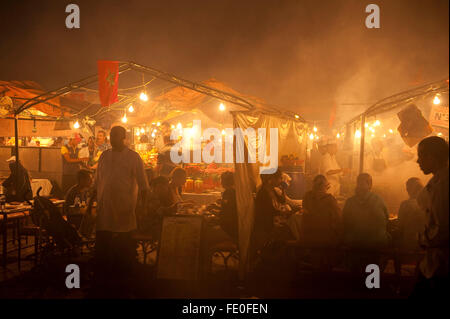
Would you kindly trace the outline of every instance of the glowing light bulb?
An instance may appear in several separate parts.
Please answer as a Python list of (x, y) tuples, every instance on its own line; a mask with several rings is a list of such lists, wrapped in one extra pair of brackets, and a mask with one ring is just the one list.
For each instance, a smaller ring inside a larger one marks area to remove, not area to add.
[(365, 123), (364, 127), (365, 125), (365, 128), (368, 128), (369, 124), (367, 123)]
[(128, 111), (131, 113), (134, 112), (134, 108), (133, 105), (130, 104), (129, 109), (128, 107)]
[(298, 119), (299, 119), (299, 115), (295, 114), (295, 118)]
[(181, 123), (178, 123), (177, 125), (177, 129), (180, 130), (182, 129), (182, 127)]
[(383, 134), (383, 138), (386, 138), (386, 134)]
[(338, 140), (340, 138), (340, 134), (338, 132), (336, 136), (337, 138)]
[(438, 95), (436, 95), (433, 100), (433, 104), (437, 105), (440, 104), (441, 100), (440, 102), (440, 99)]
[(121, 120), (123, 123), (127, 123), (127, 118), (126, 114), (124, 114)]
[(146, 93), (145, 92), (141, 92), (139, 97), (141, 101), (145, 101), (144, 102), (148, 101), (148, 97)]
[(155, 133), (153, 133), (151, 134), (152, 138), (155, 138)]
[(376, 120), (374, 124), (374, 126), (380, 126), (381, 124), (382, 123), (378, 120)]
[(391, 129), (389, 129), (389, 133), (393, 134), (393, 130)]
[(80, 124), (79, 124), (78, 120), (74, 123), (73, 127), (76, 129), (80, 128)]
[(219, 108), (220, 111), (225, 111), (226, 107), (225, 106), (223, 103), (220, 103)]
[(355, 138), (361, 138), (361, 134), (360, 130), (356, 130), (355, 134)]
[(143, 128), (141, 128), (140, 131), (140, 133), (144, 134), (145, 133), (145, 129)]
[(171, 127), (171, 129), (174, 129), (175, 127), (176, 126), (172, 124)]
[(138, 129), (135, 134), (136, 136), (140, 136), (140, 132)]
[(314, 138), (314, 134), (311, 133), (309, 136), (310, 140), (313, 140)]
[(317, 140), (319, 140), (319, 136), (316, 135), (315, 138)]
[(440, 131), (438, 134), (437, 132), (437, 136), (442, 136), (442, 133)]
[(223, 135), (226, 135), (226, 133), (224, 129), (221, 131), (222, 136)]
[(313, 129), (314, 132), (317, 132), (317, 127), (314, 126)]
[(157, 122), (156, 125), (159, 126), (162, 124), (159, 122)]

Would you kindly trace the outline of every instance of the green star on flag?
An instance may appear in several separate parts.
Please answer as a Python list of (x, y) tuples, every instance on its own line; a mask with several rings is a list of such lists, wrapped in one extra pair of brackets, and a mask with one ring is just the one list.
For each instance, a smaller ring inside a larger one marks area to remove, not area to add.
[(112, 88), (115, 84), (115, 80), (114, 82), (115, 74), (116, 73), (112, 73), (109, 69), (107, 75), (106, 80)]

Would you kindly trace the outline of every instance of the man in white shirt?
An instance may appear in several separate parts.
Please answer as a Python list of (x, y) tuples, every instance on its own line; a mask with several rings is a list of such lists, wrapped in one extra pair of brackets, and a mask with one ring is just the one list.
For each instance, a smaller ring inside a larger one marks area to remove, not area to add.
[(126, 131), (123, 127), (117, 126), (111, 129), (110, 138), (112, 149), (105, 150), (100, 157), (96, 173), (97, 207), (97, 218), (96, 225), (97, 229), (96, 242), (96, 283), (104, 287), (107, 284), (111, 284), (114, 278), (118, 280), (114, 285), (115, 290), (123, 292), (126, 288), (120, 284), (126, 283), (136, 256), (136, 244), (133, 240), (131, 235), (137, 228), (135, 211), (139, 193), (145, 196), (149, 188), (143, 162), (138, 154), (125, 146)]
[(330, 185), (329, 193), (336, 197), (340, 196), (340, 177), (344, 171), (339, 165), (336, 160), (337, 146), (336, 142), (332, 141), (328, 141), (326, 146), (327, 152), (321, 157), (320, 174), (324, 175), (327, 179)]

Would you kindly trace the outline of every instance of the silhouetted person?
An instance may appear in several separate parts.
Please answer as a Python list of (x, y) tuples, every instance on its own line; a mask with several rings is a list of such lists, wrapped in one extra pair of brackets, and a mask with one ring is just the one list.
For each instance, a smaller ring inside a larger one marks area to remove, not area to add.
[(287, 214), (287, 207), (286, 200), (283, 196), (279, 196), (275, 190), (275, 188), (280, 186), (282, 182), (282, 172), (279, 170), (272, 174), (260, 174), (262, 184), (256, 195), (255, 204), (255, 217), (252, 237), (253, 237), (254, 248), (259, 249), (261, 248), (270, 241), (280, 241), (290, 239), (291, 235), (288, 229), (281, 227), (277, 227), (274, 219), (275, 217)]
[(425, 213), (419, 206), (417, 200), (418, 195), (423, 190), (423, 186), (419, 179), (415, 177), (411, 177), (406, 183), (406, 187), (409, 197), (409, 198), (401, 203), (398, 214), (399, 236), (399, 248), (407, 250), (415, 250), (419, 249), (417, 235), (424, 230), (425, 224)]
[(169, 197), (170, 203), (171, 205), (179, 203), (183, 203), (184, 201), (182, 197), (182, 187), (185, 185), (186, 181), (187, 174), (185, 170), (185, 169), (179, 167), (175, 167), (170, 174), (169, 193)]
[(151, 234), (156, 240), (159, 240), (161, 234), (163, 218), (168, 215), (175, 214), (177, 208), (175, 203), (171, 205), (169, 193), (169, 180), (163, 176), (158, 176), (152, 180), (150, 185), (151, 189), (148, 198), (145, 209), (141, 215), (139, 215), (141, 224), (139, 225), (142, 232)]
[(77, 184), (73, 185), (69, 190), (65, 196), (65, 201), (63, 207), (64, 213), (68, 218), (69, 222), (75, 225), (77, 229), (80, 227), (81, 221), (83, 214), (79, 212), (75, 213), (69, 208), (77, 203), (79, 207), (83, 205), (87, 206), (90, 199), (92, 195), (92, 191), (91, 187), (92, 183), (92, 174), (89, 170), (81, 169), (77, 174)]
[(238, 237), (238, 221), (237, 208), (234, 175), (232, 172), (224, 172), (221, 176), (221, 183), (224, 190), (222, 194), (222, 198), (220, 202), (220, 227), (237, 243)]
[(6, 188), (6, 201), (9, 202), (17, 201), (18, 202), (22, 202), (26, 200), (31, 200), (33, 196), (31, 186), (30, 179), (27, 171), (20, 162), (16, 163), (16, 157), (12, 155), (7, 161), (9, 165), (10, 175), (7, 179), (3, 181), (2, 185)]
[(449, 246), (449, 168), (448, 164), (449, 156), (449, 147), (447, 142), (443, 139), (437, 136), (433, 136), (423, 139), (418, 146), (418, 164), (425, 175), (432, 174), (433, 176), (418, 197), (419, 206), (425, 211), (426, 216), (425, 231), (419, 235), (419, 243), (426, 251), (424, 259), (419, 263), (419, 278), (413, 296), (418, 297), (441, 297), (448, 296)]
[(381, 260), (379, 254), (379, 250), (386, 247), (390, 241), (390, 236), (387, 231), (388, 215), (387, 209), (382, 199), (371, 191), (372, 185), (372, 176), (366, 173), (362, 173), (357, 178), (357, 184), (354, 196), (348, 199), (345, 204), (343, 211), (343, 243), (352, 250), (348, 260), (351, 271), (362, 273), (368, 264), (378, 264), (382, 270), (385, 266), (380, 264)]
[(372, 177), (366, 173), (362, 173), (357, 178), (357, 184), (354, 196), (348, 199), (345, 204), (343, 211), (344, 242), (348, 246), (355, 248), (378, 248), (388, 245), (389, 237), (387, 230), (388, 212), (383, 200), (377, 195), (371, 191), (372, 187)]
[(132, 237), (132, 233), (137, 229), (136, 216), (135, 212), (138, 199), (138, 193), (145, 194), (149, 188), (143, 162), (138, 153), (125, 146), (126, 131), (123, 127), (117, 126), (111, 129), (110, 138), (112, 149), (105, 150), (100, 157), (96, 173), (97, 206), (96, 259), (96, 283), (102, 287), (112, 284), (109, 288), (115, 291), (126, 292), (132, 272), (132, 267), (136, 258), (136, 243)]
[(303, 201), (303, 208), (304, 212), (302, 216), (302, 220), (300, 234), (301, 241), (308, 246), (332, 246), (338, 244), (340, 229), (340, 210), (336, 200), (328, 191), (330, 188), (330, 184), (324, 175), (317, 175), (313, 181), (313, 189), (305, 194)]

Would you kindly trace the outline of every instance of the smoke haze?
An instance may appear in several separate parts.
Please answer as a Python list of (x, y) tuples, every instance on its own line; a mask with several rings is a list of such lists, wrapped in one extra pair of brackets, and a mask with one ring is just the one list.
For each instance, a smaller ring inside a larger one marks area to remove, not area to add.
[[(359, 113), (370, 104), (386, 96), (408, 88), (447, 76), (449, 65), (448, 1), (306, 1), (95, 1), (77, 0), (81, 13), (81, 28), (77, 30), (65, 29), (65, 2), (45, 1), (5, 1), (0, 14), (1, 39), (0, 80), (33, 80), (51, 89), (96, 73), (96, 60), (101, 59), (133, 61), (198, 81), (213, 78), (223, 81), (238, 91), (263, 98), (269, 103), (289, 108), (301, 114), (304, 118), (327, 124), (332, 108), (336, 104), (337, 123), (341, 123)], [(364, 22), (366, 17), (365, 8), (371, 2), (380, 6), (381, 29), (366, 29)]]

